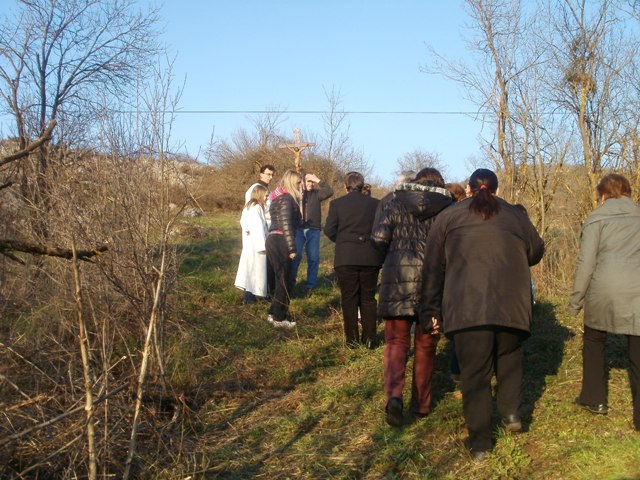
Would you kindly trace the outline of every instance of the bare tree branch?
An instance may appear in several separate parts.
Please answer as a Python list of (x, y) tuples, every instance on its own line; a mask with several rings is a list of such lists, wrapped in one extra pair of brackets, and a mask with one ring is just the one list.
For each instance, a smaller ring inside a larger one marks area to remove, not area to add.
[[(65, 249), (57, 247), (51, 247), (42, 245), (32, 244), (15, 240), (7, 239), (0, 239), (0, 254), (10, 256), (12, 252), (16, 251), (36, 255), (41, 255), (57, 257), (68, 259), (73, 259), (73, 251), (70, 249)], [(77, 251), (77, 258), (86, 261), (91, 261), (91, 258), (100, 255), (109, 249), (106, 245), (101, 245), (89, 250), (81, 250)]]
[[(51, 139), (52, 132), (57, 123), (55, 119), (51, 119), (48, 125), (39, 138), (32, 142), (26, 147), (10, 155), (0, 158), (0, 166), (22, 159), (43, 145), (43, 144)], [(0, 189), (5, 188), (12, 183), (8, 181), (9, 185), (5, 184), (0, 187)]]

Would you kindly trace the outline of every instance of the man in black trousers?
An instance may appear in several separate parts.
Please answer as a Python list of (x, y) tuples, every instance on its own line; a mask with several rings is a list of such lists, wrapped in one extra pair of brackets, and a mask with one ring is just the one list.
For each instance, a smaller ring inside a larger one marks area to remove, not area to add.
[[(364, 179), (359, 172), (349, 172), (345, 178), (346, 195), (331, 201), (324, 229), (325, 235), (335, 243), (334, 267), (340, 288), (345, 337), (348, 345), (364, 344), (369, 348), (375, 348), (377, 344), (377, 304), (375, 295), (381, 260), (370, 240), (370, 234), (379, 200), (362, 194)], [(360, 310), (362, 325), (362, 334), (359, 333), (358, 320), (358, 310)]]

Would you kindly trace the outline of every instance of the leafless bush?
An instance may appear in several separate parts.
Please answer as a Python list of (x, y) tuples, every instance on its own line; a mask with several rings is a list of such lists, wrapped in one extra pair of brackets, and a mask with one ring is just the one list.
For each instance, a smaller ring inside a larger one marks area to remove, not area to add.
[[(154, 378), (162, 385), (164, 359), (163, 342), (168, 294), (175, 279), (177, 262), (176, 250), (166, 243), (172, 223), (168, 193), (175, 170), (168, 161), (163, 173), (158, 174), (159, 160), (141, 157), (134, 159), (87, 154), (65, 159), (71, 167), (57, 169), (50, 193), (50, 212), (46, 238), (38, 241), (62, 246), (107, 244), (109, 250), (91, 263), (81, 262), (78, 281), (82, 289), (81, 313), (85, 321), (91, 388), (94, 396), (98, 463), (103, 472), (123, 472), (127, 444), (131, 435), (131, 407), (140, 370), (140, 357), (145, 333), (151, 333), (151, 342), (147, 350), (153, 358), (144, 379)], [(65, 471), (88, 471), (85, 438), (83, 367), (78, 351), (79, 325), (76, 319), (75, 282), (70, 262), (54, 258), (35, 259), (27, 257), (24, 266), (3, 259), (3, 281), (0, 292), (5, 301), (3, 307), (3, 357), (10, 360), (3, 365), (1, 399), (8, 408), (0, 426), (5, 441), (0, 450), (4, 466), (3, 475), (36, 473), (47, 476), (58, 476)], [(144, 400), (140, 412), (140, 424), (154, 423)], [(29, 278), (30, 289), (21, 285), (18, 278)], [(166, 399), (173, 398), (169, 388), (162, 387)], [(155, 314), (154, 328), (149, 328), (149, 319)], [(183, 191), (182, 205), (189, 200)], [(24, 224), (29, 217), (24, 206)]]
[[(258, 179), (260, 167), (266, 164), (274, 165), (276, 172), (272, 183), (272, 187), (276, 185), (282, 175), (286, 170), (294, 167), (294, 159), (292, 153), (287, 150), (277, 147), (282, 138), (277, 137), (267, 149), (261, 149), (257, 146), (251, 147), (245, 142), (236, 142), (236, 145), (241, 145), (243, 149), (225, 142), (216, 145), (209, 150), (210, 159), (212, 167), (207, 171), (202, 171), (198, 186), (194, 190), (194, 196), (205, 211), (222, 210), (241, 210), (244, 202), (244, 194), (248, 187)], [(313, 172), (334, 186), (341, 185), (345, 171), (333, 162), (321, 156), (310, 153), (303, 156), (302, 165), (303, 171)]]

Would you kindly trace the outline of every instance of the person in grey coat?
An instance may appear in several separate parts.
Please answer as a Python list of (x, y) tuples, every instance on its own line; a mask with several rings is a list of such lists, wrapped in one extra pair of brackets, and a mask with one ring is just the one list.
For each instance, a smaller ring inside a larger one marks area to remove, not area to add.
[(543, 256), (544, 243), (526, 214), (520, 209), (497, 196), (498, 180), (493, 171), (479, 168), (470, 176), (469, 185), (472, 196), (456, 203), (439, 214), (431, 228), (426, 245), (422, 302), (419, 317), (423, 330), (429, 329), (436, 319), (447, 336), (453, 339), (461, 370), (460, 381), (463, 398), (463, 411), (469, 435), (467, 445), (474, 459), (482, 460), (492, 448), (492, 391), (491, 380), (495, 370), (497, 379), (497, 404), (505, 430), (516, 432), (522, 430), (521, 411), (523, 341), (529, 336), (532, 313), (529, 267), (538, 263)]
[(573, 291), (569, 300), (568, 313), (575, 315), (584, 307), (583, 366), (582, 387), (576, 403), (593, 413), (605, 415), (608, 411), (606, 389), (605, 344), (607, 332), (626, 335), (628, 343), (629, 374), (633, 406), (633, 420), (635, 430), (640, 431), (640, 274), (640, 207), (631, 200), (631, 188), (628, 180), (620, 174), (604, 175), (596, 187), (602, 204), (588, 216), (582, 227), (580, 249), (577, 259)]

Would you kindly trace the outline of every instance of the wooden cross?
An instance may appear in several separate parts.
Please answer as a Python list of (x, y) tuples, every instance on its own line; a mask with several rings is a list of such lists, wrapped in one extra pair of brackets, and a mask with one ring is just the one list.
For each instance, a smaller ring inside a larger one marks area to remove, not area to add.
[(295, 156), (294, 162), (296, 171), (299, 173), (301, 172), (301, 153), (303, 149), (308, 147), (315, 146), (315, 143), (309, 142), (300, 143), (300, 131), (298, 128), (294, 128), (294, 144), (283, 144), (279, 145), (279, 148), (286, 148), (293, 152)]

